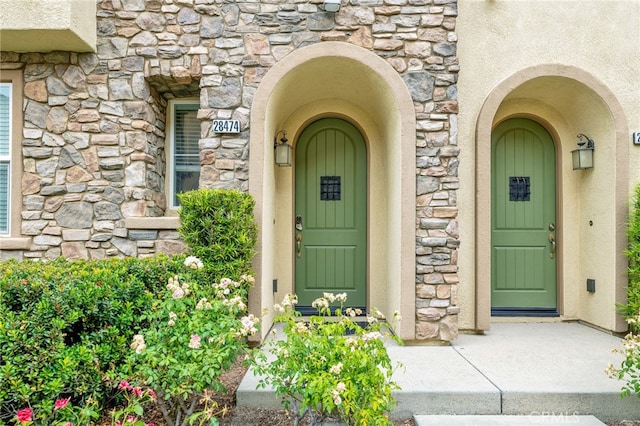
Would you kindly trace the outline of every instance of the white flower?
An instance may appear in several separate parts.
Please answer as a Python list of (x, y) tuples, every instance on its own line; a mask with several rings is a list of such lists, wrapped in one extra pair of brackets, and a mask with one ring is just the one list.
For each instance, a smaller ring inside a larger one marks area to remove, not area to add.
[(131, 349), (135, 350), (136, 354), (139, 354), (146, 349), (146, 344), (143, 336), (139, 334), (135, 334), (133, 338), (133, 342), (130, 344)]
[(249, 283), (251, 285), (255, 284), (255, 279), (252, 275), (244, 274), (241, 277), (241, 281)]
[(170, 326), (174, 326), (177, 318), (177, 314), (172, 311), (169, 314), (169, 318), (168, 325)]
[(333, 374), (339, 375), (343, 367), (343, 365), (340, 361), (339, 363), (335, 365), (330, 368), (329, 372)]
[(381, 333), (379, 332), (372, 332), (362, 335), (362, 339), (365, 341), (377, 339), (383, 337)]
[(248, 336), (258, 331), (256, 326), (259, 321), (253, 314), (249, 314), (248, 316), (244, 316), (241, 320), (242, 327), (238, 333), (243, 336)]
[(323, 293), (323, 297), (329, 301), (331, 303), (333, 303), (336, 299), (335, 295), (332, 293), (325, 293), (327, 292)]
[(296, 305), (298, 302), (297, 296), (293, 294), (286, 294), (282, 302), (282, 304), (284, 307)]
[(332, 391), (333, 400), (336, 405), (340, 405), (342, 401), (340, 396), (339, 391), (335, 390)]
[(173, 290), (172, 297), (175, 299), (181, 299), (185, 294), (184, 290), (182, 288), (178, 287)]
[(339, 382), (336, 387), (336, 390), (341, 393), (345, 391), (346, 390), (346, 386), (343, 382)]
[(212, 309), (212, 306), (210, 302), (205, 298), (201, 298), (199, 302), (197, 304), (195, 308), (197, 310), (208, 310)]
[(192, 269), (199, 269), (203, 268), (203, 264), (201, 260), (197, 257), (193, 256), (189, 256), (185, 259), (184, 264), (185, 266)]
[(345, 293), (339, 293), (341, 294), (337, 294), (335, 297), (336, 300), (343, 303), (346, 302), (347, 298), (347, 294)]
[(323, 308), (327, 308), (329, 307), (329, 303), (327, 299), (323, 298), (317, 298), (319, 299), (315, 299), (312, 303), (312, 307), (313, 307), (319, 310)]
[(397, 311), (394, 311), (393, 316), (394, 321), (401, 321), (402, 319), (402, 317), (399, 311), (395, 310)]
[(201, 347), (201, 339), (199, 335), (195, 334), (192, 334), (190, 338), (190, 343), (189, 341), (188, 347), (192, 349), (197, 349)]
[(278, 314), (283, 314), (285, 313), (285, 309), (279, 304), (275, 304), (274, 307), (274, 311)]

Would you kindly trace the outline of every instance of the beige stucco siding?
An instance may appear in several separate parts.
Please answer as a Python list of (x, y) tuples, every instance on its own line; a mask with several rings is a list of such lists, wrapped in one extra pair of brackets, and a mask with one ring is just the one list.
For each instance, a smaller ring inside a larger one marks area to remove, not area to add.
[[(491, 132), (488, 127), (509, 116), (527, 116), (541, 122), (553, 135), (557, 146), (558, 190), (558, 220), (560, 224), (559, 291), (559, 309), (565, 318), (577, 318), (610, 329), (619, 329), (624, 326), (615, 314), (615, 304), (624, 296), (625, 264), (624, 215), (629, 192), (640, 179), (640, 147), (631, 145), (631, 132), (640, 130), (640, 2), (636, 0), (614, 1), (476, 1), (460, 0), (457, 28), (461, 69), (459, 84), (461, 165), (460, 174), (460, 227), (463, 232), (460, 253), (460, 328), (476, 328), (479, 319), (474, 304), (488, 297), (477, 290), (477, 272), (491, 270), (476, 253), (489, 245), (486, 234), (478, 225), (489, 212), (478, 208), (478, 194), (491, 173), (485, 143), (478, 135)], [(587, 133), (596, 141), (595, 168), (587, 171), (572, 171), (570, 151), (575, 149), (577, 132)], [(506, 93), (489, 123), (478, 122), (483, 107), (497, 90)], [(596, 294), (586, 293), (586, 278), (596, 278)]]
[(96, 51), (96, 0), (0, 0), (0, 51), (29, 52), (68, 51), (88, 52)]

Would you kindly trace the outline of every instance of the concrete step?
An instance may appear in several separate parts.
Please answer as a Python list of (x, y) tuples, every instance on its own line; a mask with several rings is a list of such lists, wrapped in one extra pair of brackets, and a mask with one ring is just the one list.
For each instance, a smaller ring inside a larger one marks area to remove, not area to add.
[(568, 424), (580, 426), (603, 426), (605, 424), (593, 416), (567, 415), (551, 415), (544, 415), (518, 416), (512, 415), (418, 415), (414, 416), (415, 426), (516, 426), (539, 425), (566, 425)]
[[(491, 331), (484, 336), (462, 335), (450, 346), (398, 346), (391, 343), (387, 347), (392, 360), (404, 365), (394, 373), (393, 379), (402, 388), (394, 393), (397, 405), (392, 415), (395, 419), (421, 415), (444, 415), (462, 421), (468, 416), (477, 416), (482, 419), (505, 421), (509, 420), (536, 421), (540, 424), (556, 424), (593, 421), (594, 417), (603, 421), (640, 419), (640, 399), (635, 397), (620, 398), (621, 382), (608, 378), (604, 371), (609, 362), (620, 366), (621, 357), (611, 352), (612, 348), (620, 347), (621, 339), (578, 323), (494, 324)], [(237, 391), (237, 405), (252, 407), (280, 407), (280, 402), (272, 389), (255, 390), (258, 380), (249, 370)], [(485, 423), (499, 425), (512, 423)], [(444, 423), (424, 423), (448, 425)]]

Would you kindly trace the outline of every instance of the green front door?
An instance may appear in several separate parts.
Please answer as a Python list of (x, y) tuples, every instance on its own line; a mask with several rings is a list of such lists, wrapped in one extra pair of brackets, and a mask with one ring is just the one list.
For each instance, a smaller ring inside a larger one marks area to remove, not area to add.
[(528, 119), (509, 119), (498, 125), (492, 134), (492, 280), (492, 311), (493, 315), (526, 314), (556, 314), (556, 235), (555, 155), (554, 144), (550, 135), (542, 126)]
[(299, 299), (299, 306), (302, 311), (325, 292), (347, 293), (347, 305), (355, 307), (366, 307), (367, 199), (367, 178), (366, 149), (364, 141), (358, 130), (348, 122), (338, 119), (330, 118), (316, 121), (307, 127), (301, 135), (296, 146), (295, 179), (295, 290)]

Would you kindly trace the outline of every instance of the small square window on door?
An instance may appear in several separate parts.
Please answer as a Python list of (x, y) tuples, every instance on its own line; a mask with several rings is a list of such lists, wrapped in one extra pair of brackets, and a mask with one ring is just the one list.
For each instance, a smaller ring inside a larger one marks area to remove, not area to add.
[(336, 201), (341, 200), (341, 176), (320, 176), (320, 199), (323, 201)]
[(509, 201), (530, 201), (530, 177), (515, 177), (513, 176), (509, 178)]

